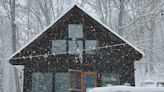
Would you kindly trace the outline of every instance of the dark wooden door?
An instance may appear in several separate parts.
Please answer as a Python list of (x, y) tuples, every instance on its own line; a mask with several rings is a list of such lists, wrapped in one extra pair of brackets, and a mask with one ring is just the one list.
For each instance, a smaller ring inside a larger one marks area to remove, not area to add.
[(97, 86), (97, 75), (96, 71), (83, 71), (82, 74), (82, 80), (81, 78), (82, 82), (82, 92), (89, 92), (87, 91), (91, 88), (93, 88)]

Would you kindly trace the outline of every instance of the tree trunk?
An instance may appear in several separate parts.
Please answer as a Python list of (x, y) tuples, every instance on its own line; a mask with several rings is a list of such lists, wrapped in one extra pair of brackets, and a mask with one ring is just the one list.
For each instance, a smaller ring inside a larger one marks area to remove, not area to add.
[[(150, 21), (150, 25), (151, 25), (149, 29), (149, 33), (150, 41), (149, 42), (150, 46), (149, 44), (150, 53), (149, 53), (150, 67), (149, 65), (150, 69), (149, 70), (150, 76), (153, 76), (154, 72), (154, 62), (153, 64), (154, 60), (154, 54), (153, 56), (154, 52), (154, 39), (152, 38), (154, 38), (155, 24), (155, 15), (154, 14), (150, 17), (152, 17)], [(156, 4), (155, 5), (156, 1), (154, 0), (153, 0), (151, 8), (152, 8), (152, 11), (154, 9)]]
[[(12, 35), (12, 43), (13, 53), (16, 52), (16, 33), (17, 35), (16, 29), (15, 16), (15, 0), (10, 0), (10, 9), (11, 21)], [(15, 80), (16, 92), (21, 92), (19, 80), (19, 76), (18, 71), (14, 66), (14, 70)]]
[(120, 6), (119, 9), (120, 7), (119, 11), (120, 9), (118, 20), (118, 35), (119, 33), (122, 37), (123, 33), (123, 29), (122, 31), (123, 24), (124, 10), (124, 2), (126, 1), (123, 0), (118, 1), (120, 2)]
[(11, 7), (10, 5), (11, 9), (11, 21), (12, 35), (12, 42), (13, 54), (16, 50), (16, 30), (15, 17), (15, 0), (10, 0), (10, 3)]

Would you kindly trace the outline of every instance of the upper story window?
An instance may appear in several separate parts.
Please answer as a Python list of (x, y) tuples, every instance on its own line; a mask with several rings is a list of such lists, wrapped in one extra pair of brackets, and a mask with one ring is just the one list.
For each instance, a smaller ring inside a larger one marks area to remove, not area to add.
[(78, 49), (80, 49), (82, 54), (83, 54), (83, 52), (84, 50), (86, 54), (95, 54), (95, 50), (98, 46), (98, 44), (97, 40), (84, 40), (83, 37), (84, 37), (83, 30), (83, 24), (68, 24), (68, 39), (66, 40), (62, 39), (64, 40), (53, 40), (52, 43), (52, 53), (59, 54), (66, 54), (63, 52), (69, 52), (69, 54), (76, 54)]
[(83, 25), (81, 24), (69, 24), (68, 27), (68, 37), (72, 39), (69, 39), (68, 43), (69, 49), (69, 54), (75, 54), (77, 50), (77, 48), (81, 50), (83, 50), (83, 40), (81, 39), (77, 39), (79, 38), (83, 38)]
[(68, 33), (69, 35), (68, 34), (69, 38), (83, 38), (83, 25), (81, 24), (69, 24), (68, 27), (68, 31), (69, 31)]
[(65, 51), (66, 53), (66, 40), (56, 40), (52, 41), (52, 52), (56, 54), (64, 54)]
[(86, 40), (85, 42), (85, 46), (86, 52), (85, 50), (86, 54), (95, 54), (95, 50), (98, 46), (98, 44), (96, 40)]
[[(69, 54), (75, 54), (77, 50), (77, 46), (78, 44), (78, 48), (81, 50), (83, 50), (83, 42), (80, 40), (76, 41), (78, 42), (73, 41), (69, 41)], [(82, 54), (82, 51), (81, 52)]]

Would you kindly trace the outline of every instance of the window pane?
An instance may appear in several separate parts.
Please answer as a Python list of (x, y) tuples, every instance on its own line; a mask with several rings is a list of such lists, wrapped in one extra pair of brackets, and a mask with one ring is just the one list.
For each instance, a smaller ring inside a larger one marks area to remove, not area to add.
[[(76, 42), (74, 41), (69, 41), (69, 54), (75, 54), (77, 50), (77, 44), (79, 44), (78, 45), (80, 50), (84, 50), (83, 49), (83, 42), (81, 41), (77, 41), (77, 43), (76, 45)], [(82, 51), (80, 52), (83, 53)]]
[(102, 86), (107, 86), (108, 84), (115, 85), (119, 85), (119, 74), (117, 73), (102, 73), (102, 77), (101, 78), (102, 82)]
[(52, 80), (53, 76), (52, 78), (52, 73), (32, 73), (32, 92), (52, 92)]
[(67, 73), (56, 73), (55, 76), (55, 92), (68, 92), (68, 86), (67, 82), (68, 80)]
[(52, 52), (56, 54), (64, 54), (65, 51), (66, 53), (66, 41), (64, 40), (54, 40), (52, 43)]
[(69, 83), (70, 81), (70, 88), (74, 90), (77, 89), (75, 90), (80, 90), (81, 88), (81, 72), (71, 72), (70, 78)]
[(83, 38), (83, 25), (81, 24), (69, 24), (68, 26), (69, 34), (69, 38)]
[(94, 54), (94, 52), (95, 54), (94, 49), (99, 46), (96, 45), (98, 45), (96, 40), (86, 40), (85, 44), (86, 54)]

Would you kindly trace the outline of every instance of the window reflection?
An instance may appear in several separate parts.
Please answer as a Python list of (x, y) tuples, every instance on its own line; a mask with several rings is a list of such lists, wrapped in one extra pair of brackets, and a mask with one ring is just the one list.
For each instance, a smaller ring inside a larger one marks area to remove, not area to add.
[(69, 34), (69, 38), (83, 38), (83, 25), (81, 24), (69, 24), (68, 27)]
[(65, 51), (66, 53), (66, 40), (54, 40), (52, 43), (52, 52), (56, 54), (64, 54)]
[(119, 74), (117, 73), (102, 73), (102, 77), (101, 78), (102, 82), (102, 86), (107, 86), (108, 84), (115, 85), (119, 85)]
[(52, 80), (53, 76), (52, 78), (52, 73), (32, 73), (32, 92), (52, 92)]
[(71, 72), (70, 78), (69, 83), (70, 81), (70, 87), (72, 90), (76, 90), (81, 89), (81, 73), (77, 72)]
[(67, 84), (68, 78), (67, 73), (56, 73), (55, 76), (55, 92), (67, 92), (68, 90), (68, 82)]
[(86, 54), (94, 54), (95, 53), (94, 50), (95, 49), (99, 46), (97, 46), (98, 44), (96, 40), (86, 40), (85, 43)]
[[(76, 42), (74, 41), (69, 41), (69, 54), (75, 54), (77, 49), (77, 44), (79, 44), (78, 45), (80, 50), (83, 50), (83, 42), (81, 41), (77, 41), (77, 43), (76, 45)], [(82, 51), (81, 52), (82, 54)]]

